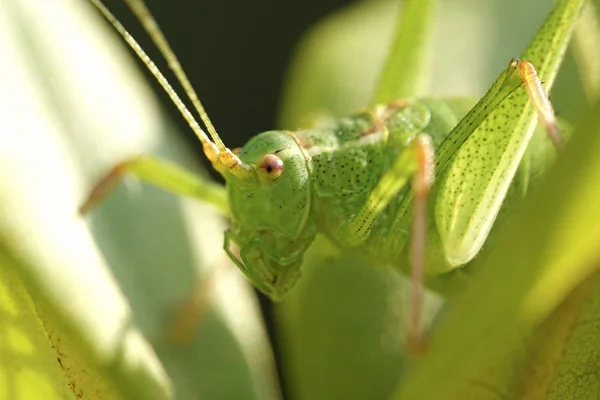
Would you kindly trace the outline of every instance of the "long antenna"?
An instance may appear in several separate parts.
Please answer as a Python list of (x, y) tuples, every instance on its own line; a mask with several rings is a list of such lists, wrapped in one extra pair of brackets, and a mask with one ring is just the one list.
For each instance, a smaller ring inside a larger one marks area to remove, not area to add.
[(214, 143), (216, 144), (219, 151), (224, 151), (226, 147), (217, 133), (189, 80), (176, 56), (154, 18), (142, 0), (124, 0), (136, 16), (152, 40), (158, 48), (183, 88), (206, 127)]
[(165, 77), (133, 37), (100, 0), (90, 0), (94, 5), (123, 38), (158, 81), (180, 112), (203, 145), (204, 151), (208, 159), (218, 171), (222, 173), (226, 170), (239, 177), (246, 177), (255, 176), (252, 168), (245, 164), (225, 146), (217, 133), (182, 67), (151, 14), (142, 1), (138, 0), (125, 0), (128, 5), (144, 27), (169, 64), (201, 118), (214, 142), (211, 142), (208, 137)]

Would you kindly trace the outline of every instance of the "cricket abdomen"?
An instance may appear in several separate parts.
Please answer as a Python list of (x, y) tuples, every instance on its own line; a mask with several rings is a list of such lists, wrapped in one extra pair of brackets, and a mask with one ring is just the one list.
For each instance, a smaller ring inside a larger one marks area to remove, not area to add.
[[(351, 246), (344, 228), (361, 209), (373, 188), (397, 157), (418, 133), (428, 133), (436, 148), (458, 121), (457, 113), (445, 101), (430, 99), (400, 101), (343, 119), (333, 126), (320, 130), (300, 131), (295, 134), (308, 156), (313, 191), (311, 213), (319, 231), (330, 237), (342, 247)], [(410, 213), (401, 208), (402, 200), (408, 192), (408, 188), (400, 191), (386, 208), (376, 218), (366, 239), (360, 245), (365, 253), (374, 255), (384, 263), (396, 263), (408, 239), (408, 227), (410, 223)]]

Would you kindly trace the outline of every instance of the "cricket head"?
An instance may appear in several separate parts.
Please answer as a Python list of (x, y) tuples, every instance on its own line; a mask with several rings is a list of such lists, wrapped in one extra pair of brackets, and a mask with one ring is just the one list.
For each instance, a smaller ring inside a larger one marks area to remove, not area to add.
[(201, 142), (206, 156), (213, 166), (226, 179), (232, 217), (233, 229), (226, 232), (225, 249), (232, 259), (256, 287), (275, 300), (281, 299), (298, 279), (303, 255), (313, 240), (316, 232), (314, 224), (308, 218), (310, 207), (310, 186), (307, 162), (300, 147), (291, 133), (282, 131), (265, 132), (249, 142), (240, 153), (235, 153), (226, 147), (214, 127), (186, 75), (151, 14), (140, 1), (133, 10), (169, 64), (208, 131), (208, 135), (203, 130), (169, 83), (144, 51), (100, 1), (93, 3), (121, 35), (162, 86)]
[(293, 135), (284, 131), (270, 131), (261, 134), (250, 140), (236, 155), (244, 168), (243, 172), (231, 168), (223, 173), (226, 180), (232, 219), (232, 228), (226, 232), (225, 249), (230, 257), (253, 284), (273, 300), (281, 300), (288, 291), (293, 287), (300, 275), (300, 268), (304, 254), (314, 239), (316, 232), (315, 224), (309, 219), (311, 192), (307, 161), (303, 152)]

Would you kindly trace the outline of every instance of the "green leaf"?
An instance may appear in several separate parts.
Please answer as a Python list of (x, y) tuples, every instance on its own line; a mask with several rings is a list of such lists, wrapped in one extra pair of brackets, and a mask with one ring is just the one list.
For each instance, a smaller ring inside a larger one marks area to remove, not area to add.
[(563, 318), (576, 317), (578, 322), (575, 327), (566, 325), (571, 329), (566, 332), (569, 340), (562, 346), (555, 346), (563, 352), (550, 351), (549, 353), (558, 357), (550, 358), (549, 363), (553, 368), (554, 373), (549, 392), (547, 398), (551, 400), (566, 399), (587, 399), (596, 398), (600, 381), (596, 373), (600, 367), (600, 348), (598, 344), (598, 317), (600, 313), (600, 288), (597, 275), (587, 283), (587, 287), (577, 290), (589, 296), (580, 313), (568, 308), (563, 313)]
[(57, 355), (39, 318), (34, 305), (24, 285), (8, 263), (0, 262), (0, 334), (0, 354), (2, 354), (2, 363), (0, 367), (0, 374), (3, 383), (0, 387), (0, 399), (27, 399), (42, 398), (51, 400), (56, 399), (73, 398), (69, 384), (57, 360)]
[[(282, 349), (284, 376), (291, 392), (298, 398), (315, 399), (388, 399), (406, 369), (407, 357), (405, 353), (403, 329), (406, 325), (404, 301), (408, 286), (408, 282), (391, 269), (375, 268), (359, 255), (352, 253), (340, 254), (322, 237), (308, 253), (303, 268), (303, 274), (295, 289), (277, 309), (278, 331)], [(439, 306), (439, 299), (429, 299), (428, 308), (435, 312)]]

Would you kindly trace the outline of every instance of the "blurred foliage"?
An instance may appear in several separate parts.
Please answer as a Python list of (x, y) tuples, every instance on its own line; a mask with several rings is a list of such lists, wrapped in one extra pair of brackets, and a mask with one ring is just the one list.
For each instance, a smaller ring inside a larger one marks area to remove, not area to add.
[[(91, 4), (78, 0), (56, 2), (3, 0), (0, 4), (0, 88), (0, 261), (3, 284), (23, 299), (18, 321), (8, 313), (1, 330), (0, 399), (51, 398), (48, 380), (54, 384), (54, 398), (170, 398), (174, 392), (179, 399), (220, 398), (278, 398), (271, 353), (252, 292), (221, 250), (223, 223), (211, 208), (188, 199), (178, 199), (153, 187), (120, 188), (86, 218), (77, 214), (78, 207), (98, 178), (117, 162), (145, 151), (172, 159), (201, 174), (188, 149), (181, 144), (170, 123), (163, 116), (119, 40)], [(38, 352), (38, 368), (23, 354), (27, 347)], [(1, 310), (11, 311), (10, 303), (3, 303)], [(36, 370), (49, 379), (35, 379)]]
[[(140, 153), (155, 153), (201, 173), (188, 149), (178, 141), (171, 123), (163, 117), (115, 37), (87, 3), (74, 0), (56, 2), (4, 0), (0, 4), (0, 88), (0, 354), (0, 399), (107, 398), (209, 398), (270, 399), (280, 397), (272, 356), (253, 294), (221, 250), (223, 223), (209, 207), (147, 187), (121, 188), (84, 221), (75, 211), (95, 180), (116, 162)], [(299, 399), (386, 399), (498, 398), (567, 399), (596, 398), (598, 288), (593, 278), (598, 261), (600, 175), (600, 108), (589, 111), (573, 58), (569, 53), (551, 96), (559, 114), (579, 126), (573, 140), (552, 171), (490, 248), (469, 270), (478, 272), (472, 284), (432, 323), (443, 301), (432, 294), (427, 300), (429, 324), (436, 327), (429, 354), (417, 363), (404, 355), (403, 334), (407, 284), (397, 272), (376, 266), (356, 253), (341, 254), (322, 238), (307, 256), (300, 284), (276, 310), (276, 326), (281, 344), (279, 359), (287, 395)], [(279, 124), (288, 129), (298, 127), (307, 115), (346, 115), (367, 105), (391, 38), (398, 2), (390, 0), (361, 0), (315, 25), (300, 46), (290, 69)], [(551, 7), (552, 0), (441, 0), (436, 11), (423, 93), (439, 95), (481, 95), (510, 59), (521, 52)], [(168, 335), (175, 329), (178, 341)]]

